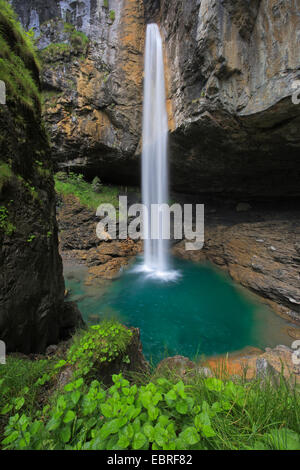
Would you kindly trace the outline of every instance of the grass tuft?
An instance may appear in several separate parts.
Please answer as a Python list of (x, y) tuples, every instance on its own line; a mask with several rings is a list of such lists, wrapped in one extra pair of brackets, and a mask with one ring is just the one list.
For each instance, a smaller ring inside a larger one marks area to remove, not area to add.
[(65, 175), (65, 180), (58, 179), (58, 176), (55, 176), (55, 188), (57, 193), (63, 195), (74, 195), (78, 199), (81, 204), (86, 206), (92, 209), (96, 209), (100, 204), (107, 203), (111, 204), (115, 207), (118, 207), (118, 202), (119, 188), (117, 187), (107, 186), (103, 185), (101, 193), (93, 192), (93, 185), (84, 180), (83, 175), (77, 175), (73, 173), (68, 174), (70, 175)]

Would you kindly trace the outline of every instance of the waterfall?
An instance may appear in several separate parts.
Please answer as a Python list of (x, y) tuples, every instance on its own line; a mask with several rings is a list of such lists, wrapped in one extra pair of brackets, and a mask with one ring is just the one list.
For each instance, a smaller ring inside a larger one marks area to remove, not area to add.
[(162, 276), (169, 269), (168, 252), (168, 240), (163, 240), (163, 234), (165, 221), (162, 213), (159, 209), (162, 204), (168, 204), (168, 172), (167, 155), (168, 123), (166, 105), (164, 69), (162, 40), (157, 24), (151, 24), (147, 25), (146, 40), (144, 82), (143, 132), (142, 171), (142, 187), (143, 203), (147, 210), (144, 216), (144, 257), (145, 269)]

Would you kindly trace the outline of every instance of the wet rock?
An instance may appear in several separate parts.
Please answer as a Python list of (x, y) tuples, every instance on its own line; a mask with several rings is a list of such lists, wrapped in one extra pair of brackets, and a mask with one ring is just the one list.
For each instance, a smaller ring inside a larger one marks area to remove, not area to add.
[(177, 244), (173, 249), (173, 253), (184, 258), (200, 262), (207, 260), (227, 271), (234, 280), (268, 300), (272, 308), (278, 313), (296, 323), (300, 324), (300, 308), (299, 267), (298, 254), (295, 246), (300, 235), (299, 210), (285, 206), (273, 208), (268, 205), (263, 205), (245, 213), (234, 213), (224, 207), (220, 215), (209, 214), (205, 220), (205, 243), (202, 251), (186, 251), (184, 241)]
[[(37, 96), (31, 97), (32, 85), (25, 103), (20, 99), (11, 100), (10, 95), (6, 106), (0, 106), (0, 159), (1, 171), (0, 206), (5, 215), (4, 220), (11, 222), (6, 228), (2, 218), (0, 230), (0, 339), (6, 343), (7, 352), (44, 353), (48, 345), (59, 343), (64, 325), (62, 321), (64, 314), (64, 283), (61, 259), (58, 252), (57, 226), (55, 208), (55, 198), (50, 149), (44, 127), (42, 123), (40, 104)], [(19, 54), (20, 68), (23, 60), (24, 74), (30, 74), (38, 89), (40, 85), (38, 69), (34, 58), (15, 28), (10, 27), (1, 10), (0, 27), (1, 32), (6, 31), (3, 37), (8, 43), (7, 49)], [(68, 327), (76, 326), (69, 321)], [(9, 177), (2, 173), (4, 168)]]
[(262, 383), (270, 382), (274, 385), (277, 386), (281, 377), (289, 384), (300, 383), (300, 368), (293, 363), (292, 356), (293, 350), (283, 345), (279, 345), (274, 348), (266, 348), (265, 352), (259, 350), (255, 348), (251, 350), (247, 348), (238, 354), (234, 354), (227, 357), (216, 357), (208, 358), (204, 364), (208, 366), (213, 372), (217, 372), (225, 377), (230, 376), (231, 379), (233, 376), (242, 377), (248, 380), (259, 378), (262, 380)]
[(187, 380), (198, 375), (202, 377), (210, 377), (213, 375), (210, 368), (200, 366), (193, 362), (189, 359), (183, 356), (178, 355), (166, 358), (159, 363), (155, 371), (155, 375), (160, 375), (169, 376), (167, 375), (175, 376), (184, 380)]
[(61, 339), (68, 339), (76, 330), (76, 329), (84, 327), (84, 322), (81, 314), (75, 302), (65, 302), (64, 305), (62, 314), (60, 320), (60, 335)]
[(59, 235), (60, 247), (63, 258), (69, 260), (73, 259), (85, 264), (89, 267), (89, 275), (87, 280), (87, 284), (91, 284), (96, 279), (101, 279), (112, 280), (119, 276), (120, 270), (128, 264), (142, 249), (142, 245), (141, 241), (134, 241), (130, 239), (122, 240), (100, 240), (96, 234), (96, 228), (99, 220), (96, 216), (94, 211), (83, 206), (79, 202), (74, 196), (63, 196), (58, 214), (58, 220), (60, 231)]
[(70, 366), (68, 366), (61, 371), (58, 377), (56, 388), (59, 390), (63, 390), (66, 385), (70, 382), (72, 381), (73, 375), (73, 368)]
[(251, 209), (251, 205), (247, 203), (239, 203), (236, 208), (236, 211), (239, 212), (245, 212), (250, 210)]
[(140, 182), (140, 168), (144, 34), (146, 22), (156, 21), (160, 24), (164, 42), (170, 139), (171, 180), (174, 187), (182, 192), (227, 194), (246, 195), (250, 198), (260, 196), (294, 196), (300, 194), (298, 178), (299, 166), (299, 135), (300, 107), (293, 104), (291, 98), (299, 79), (299, 57), (296, 52), (299, 48), (299, 8), (298, 2), (225, 0), (214, 2), (207, 0), (174, 0), (170, 9), (168, 0), (134, 0), (114, 3), (115, 21), (110, 22), (109, 13), (101, 4), (90, 0), (49, 2), (12, 0), (24, 26), (31, 27), (31, 12), (35, 15), (34, 25), (39, 36), (38, 45), (41, 50), (51, 43), (69, 42), (64, 30), (64, 22), (72, 23), (77, 29), (88, 35), (90, 42), (85, 54), (65, 53), (45, 63), (43, 74), (44, 87), (54, 93), (45, 93), (45, 115), (52, 140), (55, 160), (62, 166), (73, 167), (111, 181), (126, 182)]
[(58, 346), (56, 345), (51, 345), (47, 347), (46, 352), (45, 351), (46, 356), (54, 355), (57, 351), (58, 350)]
[(258, 358), (256, 361), (256, 377), (263, 382), (266, 382), (271, 381), (273, 385), (279, 385), (280, 381), (280, 374), (270, 365), (266, 359), (262, 357), (263, 358)]
[[(143, 53), (144, 45), (144, 13), (142, 0), (110, 1), (110, 8), (104, 8), (102, 3), (91, 0), (77, 1), (66, 0), (52, 1), (50, 6), (39, 0), (27, 1), (13, 0), (13, 4), (25, 28), (30, 28), (30, 15), (34, 10), (39, 26), (37, 32), (37, 46), (41, 52), (43, 65), (42, 78), (44, 90), (45, 108), (44, 114), (51, 137), (54, 160), (63, 167), (84, 168), (94, 176), (98, 174), (102, 180), (113, 179), (128, 182), (139, 174), (138, 161), (134, 156), (140, 142), (142, 115)], [(71, 25), (89, 38), (88, 46), (78, 50), (72, 43), (72, 35), (68, 34)], [(66, 47), (55, 47), (51, 49), (51, 45), (62, 44)], [(110, 11), (114, 11), (114, 21), (110, 17)]]
[(298, 174), (299, 168), (298, 157), (300, 142), (297, 130), (300, 120), (300, 107), (293, 104), (291, 98), (299, 78), (299, 57), (295, 53), (299, 43), (297, 32), (299, 28), (299, 5), (293, 2), (226, 0), (213, 2), (209, 0), (197, 1), (174, 0), (172, 8), (168, 8), (169, 0), (144, 0), (146, 21), (157, 21), (161, 26), (166, 56), (168, 91), (168, 107), (174, 112), (170, 124), (171, 181), (176, 189), (185, 192), (186, 188), (195, 193), (246, 194), (250, 196), (277, 195), (293, 196), (299, 194)]
[(119, 356), (112, 363), (101, 363), (97, 369), (97, 364), (92, 374), (95, 374), (101, 382), (108, 386), (112, 384), (112, 375), (121, 373), (130, 380), (132, 376), (139, 375), (146, 376), (150, 371), (150, 367), (148, 362), (146, 361), (142, 351), (142, 344), (140, 338), (140, 330), (137, 328), (130, 328), (133, 334), (130, 342), (124, 353)]

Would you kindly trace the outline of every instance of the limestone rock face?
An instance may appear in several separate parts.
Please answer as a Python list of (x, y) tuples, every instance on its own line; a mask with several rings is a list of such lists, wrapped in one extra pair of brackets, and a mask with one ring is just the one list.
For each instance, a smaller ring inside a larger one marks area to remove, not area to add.
[(203, 249), (199, 251), (185, 251), (185, 243), (180, 242), (173, 247), (174, 254), (197, 262), (209, 261), (228, 272), (232, 279), (264, 298), (269, 300), (273, 309), (282, 316), (298, 324), (300, 319), (299, 254), (297, 242), (300, 236), (299, 209), (296, 203), (294, 209), (290, 203), (273, 206), (274, 202), (265, 205), (259, 204), (247, 212), (237, 212), (234, 204), (232, 208), (217, 207), (216, 212), (210, 212), (210, 205), (206, 204), (205, 227), (205, 241)]
[(164, 38), (169, 81), (169, 99), (172, 103), (174, 120), (172, 124), (171, 141), (172, 180), (177, 189), (184, 190), (188, 187), (195, 192), (245, 193), (258, 196), (274, 194), (289, 196), (299, 194), (299, 137), (300, 106), (292, 103), (291, 96), (300, 86), (299, 55), (300, 7), (299, 2), (276, 0), (257, 0), (253, 1), (235, 0), (212, 1), (208, 0), (173, 0), (172, 5), (166, 0), (145, 0), (146, 20), (159, 22)]
[[(99, 173), (102, 180), (136, 182), (139, 172), (139, 160), (135, 155), (138, 149), (141, 134), (144, 31), (144, 13), (142, 0), (107, 0), (61, 1), (43, 2), (39, 0), (24, 1), (14, 0), (13, 4), (25, 29), (32, 27), (36, 30), (37, 45), (43, 62), (42, 78), (44, 93), (44, 114), (51, 137), (54, 159), (62, 166), (77, 168), (86, 173)], [(78, 44), (76, 44), (76, 31), (83, 33), (88, 39), (88, 44), (83, 37), (84, 47), (80, 47), (80, 37), (77, 33)]]
[(164, 42), (170, 136), (171, 181), (174, 189), (184, 192), (242, 194), (250, 197), (299, 195), (299, 138), (300, 105), (293, 104), (291, 97), (300, 87), (300, 43), (300, 4), (292, 0), (188, 0), (100, 0), (68, 1), (12, 0), (24, 26), (37, 30), (38, 48), (47, 52), (49, 44), (70, 43), (70, 38), (64, 32), (64, 22), (70, 23), (87, 35), (90, 40), (86, 51), (70, 50), (58, 50), (44, 61), (43, 81), (45, 90), (45, 114), (52, 139), (55, 159), (60, 165), (71, 166), (91, 175), (98, 173), (104, 181), (134, 183), (140, 180), (140, 156), (143, 62), (145, 24), (154, 21), (159, 23)]

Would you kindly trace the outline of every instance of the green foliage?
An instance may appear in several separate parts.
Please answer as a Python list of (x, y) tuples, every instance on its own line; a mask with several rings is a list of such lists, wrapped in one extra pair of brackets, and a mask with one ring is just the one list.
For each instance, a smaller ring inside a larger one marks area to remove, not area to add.
[(59, 176), (55, 175), (55, 188), (58, 194), (67, 195), (71, 194), (78, 198), (81, 204), (82, 204), (95, 210), (101, 203), (109, 203), (118, 208), (118, 198), (119, 190), (117, 187), (103, 186), (100, 194), (95, 193), (91, 184), (85, 181), (82, 174), (81, 176), (71, 172), (65, 178), (63, 172), (59, 172)]
[(65, 24), (65, 30), (66, 32), (69, 28), (70, 36), (70, 41), (73, 48), (79, 52), (86, 52), (88, 44), (89, 44), (89, 38), (82, 32), (78, 31), (75, 27), (71, 25)]
[(9, 164), (7, 163), (0, 163), (0, 193), (7, 182), (12, 179), (14, 175)]
[(71, 56), (72, 50), (71, 45), (67, 43), (51, 43), (50, 45), (45, 48), (39, 53), (43, 62), (53, 62), (58, 61)]
[(107, 9), (109, 9), (109, 0), (103, 0), (103, 7)]
[(96, 369), (115, 360), (120, 354), (124, 353), (130, 341), (132, 335), (131, 331), (115, 321), (105, 321), (100, 324), (90, 327), (89, 330), (74, 338), (74, 343), (68, 353), (67, 364), (74, 366), (77, 370), (77, 375), (87, 375), (96, 368)]
[(99, 177), (97, 176), (93, 179), (92, 184), (92, 188), (95, 193), (101, 193), (102, 191), (103, 186)]
[(33, 242), (35, 240), (36, 236), (33, 234), (29, 236), (27, 240), (27, 244), (28, 242), (29, 244)]
[(4, 232), (7, 236), (10, 236), (15, 232), (16, 228), (9, 220), (9, 216), (7, 208), (4, 206), (0, 206), (0, 230)]
[(0, 366), (0, 432), (8, 420), (8, 415), (13, 415), (21, 410), (30, 416), (42, 407), (40, 398), (41, 388), (41, 377), (46, 375), (52, 368), (52, 362), (48, 360), (31, 361), (31, 360), (8, 357), (5, 365)]
[(33, 44), (30, 37), (26, 35), (17, 19), (10, 5), (4, 0), (0, 0), (0, 79), (5, 82), (7, 91), (7, 103), (19, 103), (25, 109), (38, 114), (40, 113), (40, 96), (38, 87), (40, 66), (36, 56)]
[[(252, 394), (264, 395), (264, 391), (251, 385), (240, 385), (229, 382), (207, 379), (202, 380), (201, 393), (195, 393), (195, 389), (178, 380), (175, 384), (163, 377), (142, 386), (132, 385), (120, 375), (113, 375), (114, 385), (105, 391), (97, 380), (88, 385), (81, 377), (66, 385), (63, 393), (59, 394), (50, 406), (34, 419), (18, 412), (11, 417), (5, 431), (5, 438), (2, 443), (5, 449), (28, 449), (125, 450), (144, 450), (148, 449), (159, 450), (226, 449), (300, 449), (300, 437), (297, 431), (289, 428), (284, 422), (280, 428), (278, 422), (272, 422), (272, 417), (268, 414), (268, 425), (262, 427), (253, 419)], [(24, 405), (22, 400), (16, 403), (15, 409)], [(207, 396), (208, 400), (203, 400), (203, 393)], [(227, 420), (228, 426), (223, 427)], [(238, 412), (240, 419), (236, 419)]]
[(22, 185), (28, 190), (31, 195), (32, 198), (37, 199), (38, 199), (38, 194), (37, 189), (33, 185), (31, 181), (26, 181), (22, 176), (18, 175), (18, 178)]
[(45, 104), (47, 101), (56, 102), (58, 99), (62, 94), (62, 92), (59, 92), (55, 90), (43, 90), (41, 94), (42, 103)]
[(87, 52), (89, 43), (89, 39), (83, 32), (77, 31), (73, 25), (68, 23), (64, 23), (64, 31), (66, 34), (67, 38), (65, 42), (57, 43), (52, 43), (41, 51), (40, 52), (40, 56), (43, 62), (49, 63), (59, 61), (65, 60), (69, 59), (72, 55), (79, 55), (85, 56)]
[(114, 10), (110, 10), (109, 14), (110, 20), (114, 22), (115, 20), (115, 11)]

